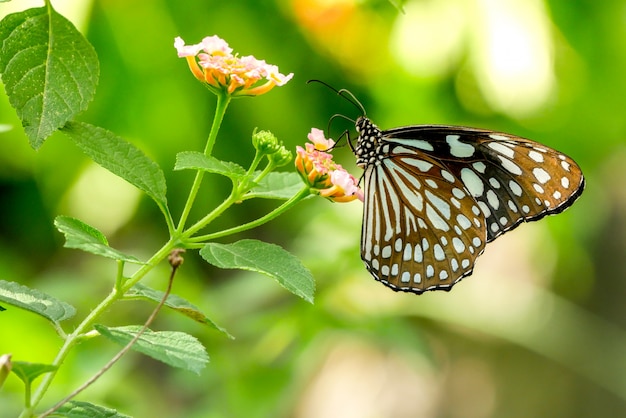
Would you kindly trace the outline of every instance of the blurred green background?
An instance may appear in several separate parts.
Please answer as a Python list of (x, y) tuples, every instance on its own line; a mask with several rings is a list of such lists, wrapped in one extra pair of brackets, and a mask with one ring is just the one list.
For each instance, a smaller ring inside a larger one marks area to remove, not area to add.
[[(190, 252), (174, 284), (174, 292), (189, 299), (237, 338), (232, 340), (165, 310), (151, 328), (190, 332), (205, 343), (212, 361), (200, 376), (173, 369), (131, 352), (102, 379), (79, 397), (137, 417), (460, 417), (626, 417), (626, 194), (624, 170), (626, 163), (626, 2), (614, 0), (415, 0), (404, 3), (404, 14), (386, 0), (147, 0), (53, 1), (53, 5), (78, 26), (96, 48), (102, 67), (97, 97), (81, 119), (108, 128), (140, 147), (166, 170), (170, 210), (178, 217), (193, 177), (191, 172), (171, 172), (177, 151), (203, 149), (216, 101), (191, 75), (172, 47), (176, 35), (191, 44), (216, 33), (242, 55), (254, 55), (296, 75), (290, 83), (261, 97), (236, 99), (228, 110), (214, 155), (246, 165), (252, 156), (249, 136), (255, 127), (271, 130), (291, 148), (303, 143), (311, 127), (325, 128), (331, 115), (359, 116), (356, 109), (320, 85), (306, 85), (307, 79), (320, 79), (338, 88), (349, 88), (364, 104), (370, 117), (383, 129), (402, 125), (440, 123), (485, 127), (535, 139), (574, 157), (587, 176), (587, 189), (580, 200), (564, 214), (520, 227), (489, 245), (472, 275), (450, 291), (418, 295), (394, 293), (368, 276), (359, 256), (361, 203), (333, 204), (322, 199), (309, 199), (272, 224), (231, 239), (250, 237), (280, 244), (299, 256), (317, 279), (316, 303), (311, 306), (261, 275), (212, 269)], [(0, 278), (35, 287), (76, 306), (82, 319), (113, 285), (115, 263), (63, 248), (63, 237), (51, 227), (55, 215), (72, 215), (105, 231), (113, 247), (146, 259), (166, 240), (167, 230), (156, 207), (129, 186), (91, 163), (62, 134), (49, 139), (38, 153), (31, 150), (3, 91), (0, 98), (0, 124), (15, 127), (0, 134)], [(0, 353), (12, 353), (14, 360), (50, 363), (62, 343), (44, 320), (13, 308), (0, 313)], [(79, 345), (59, 375), (47, 401), (56, 401), (92, 375), (117, 349), (112, 343), (97, 338)], [(152, 307), (147, 302), (119, 303), (104, 319), (108, 326), (143, 322)], [(233, 208), (212, 227), (216, 229), (236, 225), (266, 213), (276, 202), (254, 201)], [(228, 183), (214, 176), (206, 180), (193, 219), (217, 204), (226, 196)], [(22, 385), (13, 375), (0, 393), (0, 416), (15, 416), (21, 401)], [(146, 283), (163, 290), (169, 272), (164, 264), (146, 279)], [(347, 146), (334, 153), (355, 175), (359, 175)], [(0, 7), (1, 15), (27, 4), (18, 0)], [(339, 120), (332, 125), (335, 136), (350, 125)]]

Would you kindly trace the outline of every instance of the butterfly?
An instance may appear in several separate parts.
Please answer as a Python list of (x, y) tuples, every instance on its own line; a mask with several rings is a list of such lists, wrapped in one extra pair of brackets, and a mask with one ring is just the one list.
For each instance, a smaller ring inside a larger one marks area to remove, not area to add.
[(420, 125), (381, 130), (364, 115), (356, 119), (357, 141), (352, 148), (359, 166), (363, 168), (364, 207), (361, 240), (361, 256), (368, 270), (374, 278), (396, 291), (420, 293), (431, 290), (447, 290), (472, 273), (476, 260), (488, 243), (524, 222), (539, 220), (547, 215), (560, 213), (572, 204), (583, 192), (585, 181), (581, 169), (571, 158), (560, 152), (530, 140), (505, 133), (465, 127), (437, 125)]

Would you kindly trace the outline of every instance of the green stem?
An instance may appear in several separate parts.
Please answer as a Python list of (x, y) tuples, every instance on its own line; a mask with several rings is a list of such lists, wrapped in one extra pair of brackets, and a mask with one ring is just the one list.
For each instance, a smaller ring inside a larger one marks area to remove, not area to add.
[[(161, 261), (166, 258), (178, 242), (173, 239), (171, 239), (152, 256), (149, 261), (134, 273), (124, 284), (121, 288), (114, 288), (105, 299), (98, 304), (67, 338), (59, 351), (52, 364), (58, 368), (64, 361), (71, 350), (81, 338), (83, 333), (105, 312), (133, 286), (140, 280)], [(27, 417), (31, 416), (33, 410), (41, 400), (49, 387), (56, 374), (56, 371), (45, 375), (32, 398), (32, 402), (31, 406), (23, 411), (20, 417)]]
[(270, 161), (257, 177), (252, 180), (252, 183), (257, 183), (262, 179), (269, 173), (275, 169), (276, 168), (275, 164), (274, 164)]
[[(231, 96), (223, 92), (217, 95), (217, 101), (215, 113), (211, 129), (205, 148), (204, 153), (206, 156), (210, 156), (226, 110), (230, 101)], [(204, 175), (204, 171), (198, 171), (193, 182), (187, 201), (181, 215), (176, 231), (180, 234), (183, 230), (188, 217), (198, 192)]]
[(251, 229), (259, 226), (270, 221), (291, 208), (301, 200), (310, 194), (310, 190), (309, 186), (304, 186), (298, 193), (273, 211), (258, 219), (257, 220), (215, 233), (190, 238), (189, 241), (194, 243), (203, 242)]
[(181, 237), (182, 241), (186, 238), (190, 237), (218, 217), (233, 204), (240, 200), (236, 188), (233, 188), (230, 195), (218, 206), (212, 211), (203, 218), (190, 227), (186, 230), (184, 232)]

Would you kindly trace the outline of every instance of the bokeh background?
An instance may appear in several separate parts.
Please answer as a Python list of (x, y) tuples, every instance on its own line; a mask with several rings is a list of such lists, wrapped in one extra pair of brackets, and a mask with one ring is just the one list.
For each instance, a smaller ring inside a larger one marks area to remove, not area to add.
[[(311, 127), (325, 128), (332, 114), (358, 117), (358, 110), (320, 85), (306, 85), (313, 78), (353, 91), (379, 127), (437, 123), (478, 126), (529, 137), (569, 154), (578, 161), (587, 177), (587, 189), (579, 201), (563, 214), (520, 227), (489, 245), (472, 275), (450, 291), (418, 295), (394, 293), (368, 276), (359, 256), (361, 203), (333, 204), (323, 199), (309, 199), (267, 226), (227, 240), (249, 237), (280, 244), (300, 257), (316, 278), (316, 304), (309, 305), (262, 275), (213, 269), (190, 251), (176, 280), (173, 292), (189, 299), (237, 338), (232, 341), (175, 313), (162, 311), (152, 329), (190, 332), (205, 344), (212, 360), (200, 376), (173, 369), (135, 353), (129, 354), (81, 397), (136, 417), (454, 417), (626, 417), (626, 186), (626, 3), (622, 0), (408, 0), (400, 10), (387, 0), (138, 0), (53, 1), (53, 5), (76, 24), (96, 48), (102, 67), (96, 99), (80, 119), (108, 128), (140, 147), (166, 170), (171, 211), (179, 215), (192, 180), (192, 173), (172, 171), (177, 151), (203, 149), (216, 101), (192, 76), (173, 48), (174, 36), (193, 43), (217, 33), (242, 55), (254, 55), (296, 75), (289, 84), (260, 97), (235, 99), (228, 110), (214, 155), (245, 165), (251, 158), (250, 134), (255, 127), (271, 130), (291, 148), (304, 142)], [(35, 287), (76, 306), (82, 319), (113, 285), (115, 263), (61, 247), (64, 239), (51, 225), (55, 215), (73, 215), (105, 232), (114, 247), (145, 259), (165, 241), (167, 230), (156, 207), (134, 189), (93, 164), (62, 135), (51, 137), (37, 153), (30, 149), (4, 93), (0, 91), (0, 278)], [(0, 314), (0, 353), (12, 352), (14, 360), (50, 363), (61, 343), (45, 320), (12, 308)], [(117, 349), (111, 342), (94, 339), (79, 345), (56, 380), (47, 402), (55, 401), (92, 375)], [(277, 202), (255, 201), (233, 208), (211, 227), (215, 230), (236, 225), (268, 212)], [(153, 307), (144, 301), (117, 304), (103, 320), (108, 326), (142, 322)], [(216, 205), (226, 196), (228, 182), (213, 176), (206, 180), (193, 218)], [(0, 416), (16, 416), (21, 400), (22, 383), (12, 376), (0, 393)], [(145, 279), (148, 285), (163, 289), (169, 272), (165, 265)], [(336, 150), (337, 158), (359, 176), (348, 147)], [(16, 0), (0, 6), (3, 15), (28, 3)], [(350, 124), (338, 119), (332, 126), (335, 137)]]

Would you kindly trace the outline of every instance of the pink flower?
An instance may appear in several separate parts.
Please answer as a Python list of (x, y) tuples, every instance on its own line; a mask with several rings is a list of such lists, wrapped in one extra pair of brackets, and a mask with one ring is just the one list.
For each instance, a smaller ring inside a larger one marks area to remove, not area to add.
[(363, 200), (363, 192), (358, 186), (358, 181), (341, 166), (333, 161), (332, 155), (323, 151), (333, 146), (335, 142), (331, 139), (326, 139), (322, 131), (313, 127), (308, 136), (312, 143), (305, 144), (305, 148), (298, 146), (296, 148), (296, 158), (295, 162), (296, 168), (305, 183), (310, 186), (313, 191), (322, 196), (337, 202), (348, 202), (356, 199)]
[(323, 151), (328, 150), (334, 146), (335, 142), (331, 139), (326, 139), (322, 130), (316, 128), (312, 128), (310, 133), (308, 134), (307, 138), (314, 144), (316, 149)]
[(178, 52), (178, 57), (185, 57), (192, 72), (196, 78), (205, 83), (211, 89), (215, 91), (225, 91), (232, 96), (254, 96), (266, 93), (276, 86), (281, 86), (285, 84), (293, 77), (293, 73), (286, 75), (281, 74), (277, 66), (268, 64), (264, 61), (251, 56), (240, 57), (232, 54), (232, 50), (225, 41), (216, 36), (205, 37), (201, 43), (196, 45), (185, 45), (183, 40), (179, 36), (175, 40), (174, 45)]

